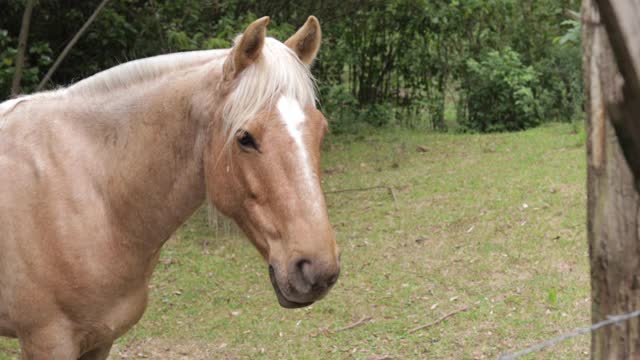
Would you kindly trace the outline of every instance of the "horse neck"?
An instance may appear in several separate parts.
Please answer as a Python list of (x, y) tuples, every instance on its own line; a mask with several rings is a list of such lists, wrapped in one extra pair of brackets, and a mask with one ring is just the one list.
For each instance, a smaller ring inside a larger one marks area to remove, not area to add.
[(111, 142), (105, 171), (108, 176), (107, 197), (114, 227), (120, 234), (120, 241), (131, 242), (146, 249), (152, 248), (154, 253), (171, 235), (203, 202), (205, 195), (205, 187), (203, 165), (203, 154), (209, 124), (204, 120), (212, 118), (202, 114), (205, 110), (194, 102), (203, 96), (197, 84), (204, 84), (202, 72), (192, 71), (159, 80), (156, 84), (146, 84), (143, 89), (115, 95), (108, 102), (110, 107), (106, 111), (118, 125), (112, 135), (103, 135), (105, 141)]

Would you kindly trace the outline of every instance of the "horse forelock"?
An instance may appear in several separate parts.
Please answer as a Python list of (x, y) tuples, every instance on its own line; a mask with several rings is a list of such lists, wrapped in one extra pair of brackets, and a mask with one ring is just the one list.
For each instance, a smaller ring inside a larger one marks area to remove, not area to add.
[(302, 63), (296, 54), (284, 44), (273, 38), (266, 38), (261, 55), (257, 61), (242, 72), (239, 77), (238, 82), (228, 97), (223, 109), (223, 129), (227, 138), (226, 142), (229, 143), (235, 134), (239, 130), (255, 117), (258, 112), (266, 108), (274, 108), (279, 98), (283, 96), (294, 99), (304, 107), (309, 105), (314, 106), (316, 101), (316, 92), (315, 81), (308, 66)]

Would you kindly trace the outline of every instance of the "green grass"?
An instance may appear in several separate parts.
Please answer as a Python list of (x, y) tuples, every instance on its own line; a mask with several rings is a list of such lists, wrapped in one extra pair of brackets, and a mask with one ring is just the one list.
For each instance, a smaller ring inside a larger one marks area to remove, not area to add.
[[(366, 359), (388, 354), (395, 359), (492, 359), (504, 352), (514, 351), (589, 323), (590, 316), (588, 256), (585, 231), (586, 215), (584, 134), (576, 134), (571, 126), (554, 124), (519, 133), (481, 135), (424, 133), (405, 129), (329, 138), (325, 151), (323, 181), (330, 213), (342, 251), (342, 273), (339, 282), (326, 299), (306, 309), (290, 310), (279, 308), (269, 282), (266, 266), (248, 242), (239, 237), (214, 238), (206, 227), (206, 211), (199, 211), (164, 249), (153, 279), (149, 308), (140, 323), (116, 344), (111, 359), (151, 358)], [(590, 336), (585, 335), (525, 359), (587, 359)], [(413, 333), (407, 331), (465, 306), (470, 309), (429, 328)], [(396, 201), (387, 189), (337, 193), (330, 191), (379, 185), (393, 187)], [(338, 332), (332, 331), (353, 323), (366, 315), (373, 320), (354, 328)], [(0, 359), (11, 358), (2, 348), (16, 348), (16, 342), (1, 340)], [(426, 148), (427, 152), (416, 152), (417, 145)]]

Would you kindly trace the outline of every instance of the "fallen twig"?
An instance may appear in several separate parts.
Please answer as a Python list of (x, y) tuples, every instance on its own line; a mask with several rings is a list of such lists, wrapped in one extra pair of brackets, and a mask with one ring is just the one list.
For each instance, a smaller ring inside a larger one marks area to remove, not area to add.
[(391, 195), (394, 202), (394, 206), (397, 210), (397, 198), (393, 187), (389, 186), (388, 189), (390, 195)]
[(368, 322), (373, 319), (371, 316), (363, 316), (362, 318), (357, 321), (356, 322), (344, 327), (334, 330), (334, 332), (338, 332), (351, 329), (362, 325)]
[(342, 189), (330, 191), (326, 191), (325, 194), (332, 194), (348, 192), (359, 192), (373, 190), (383, 189), (387, 189), (387, 190), (389, 194), (392, 198), (395, 207), (397, 208), (397, 197), (395, 193), (394, 187), (390, 186), (382, 185), (377, 185), (379, 186), (375, 186), (360, 188), (354, 188)]
[(465, 311), (469, 309), (469, 308), (470, 307), (466, 306), (464, 307), (449, 313), (430, 323), (416, 327), (408, 331), (408, 333), (413, 333), (420, 330), (436, 325), (448, 318), (452, 316)]

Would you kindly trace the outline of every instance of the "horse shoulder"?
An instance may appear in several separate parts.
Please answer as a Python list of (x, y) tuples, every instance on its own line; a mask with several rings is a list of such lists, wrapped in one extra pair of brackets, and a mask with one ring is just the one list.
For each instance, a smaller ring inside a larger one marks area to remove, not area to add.
[[(100, 161), (96, 158), (99, 154), (82, 128), (72, 126), (75, 119), (70, 119), (68, 114), (46, 114), (46, 109), (30, 109), (26, 103), (12, 112), (0, 132), (0, 239), (0, 328), (7, 317), (19, 323), (37, 311), (44, 316), (68, 318), (97, 337), (114, 337), (133, 325), (132, 319), (138, 320), (146, 305), (147, 284), (145, 280), (131, 281), (136, 265), (123, 241), (111, 222), (109, 208), (100, 174)], [(39, 299), (38, 304), (28, 299)], [(113, 293), (121, 294), (114, 299)]]

